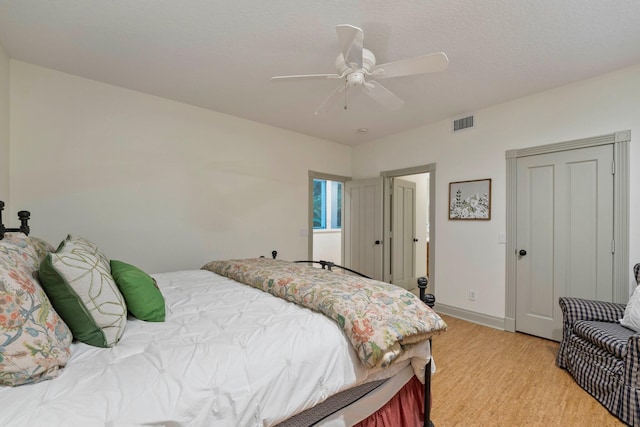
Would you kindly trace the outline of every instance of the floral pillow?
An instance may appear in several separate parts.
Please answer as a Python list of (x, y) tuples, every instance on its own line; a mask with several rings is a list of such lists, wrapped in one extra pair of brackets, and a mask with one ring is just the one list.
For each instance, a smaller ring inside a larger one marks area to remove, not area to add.
[(34, 237), (30, 237), (20, 232), (18, 233), (5, 233), (4, 238), (0, 242), (3, 242), (0, 246), (0, 254), (14, 253), (18, 255), (36, 271), (38, 270), (41, 262), (48, 253), (55, 251), (55, 249), (48, 242)]
[(70, 355), (71, 333), (67, 326), (52, 307), (48, 297), (34, 277), (41, 261), (52, 248), (47, 242), (18, 233), (5, 235), (4, 239), (0, 241), (0, 385), (12, 386), (33, 383), (53, 378), (58, 375), (59, 369), (65, 365)]

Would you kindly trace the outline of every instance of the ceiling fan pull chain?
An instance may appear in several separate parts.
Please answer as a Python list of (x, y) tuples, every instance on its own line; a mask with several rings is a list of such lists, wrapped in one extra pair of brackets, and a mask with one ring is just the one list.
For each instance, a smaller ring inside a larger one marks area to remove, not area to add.
[(344, 94), (345, 102), (344, 106), (344, 110), (347, 110), (347, 81), (345, 78), (344, 88), (345, 86)]

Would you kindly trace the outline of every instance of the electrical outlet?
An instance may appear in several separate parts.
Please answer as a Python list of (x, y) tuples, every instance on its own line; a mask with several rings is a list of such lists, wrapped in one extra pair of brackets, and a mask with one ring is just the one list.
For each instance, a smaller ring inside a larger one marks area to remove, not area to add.
[(477, 291), (475, 290), (469, 290), (469, 300), (472, 301), (476, 301), (477, 297)]

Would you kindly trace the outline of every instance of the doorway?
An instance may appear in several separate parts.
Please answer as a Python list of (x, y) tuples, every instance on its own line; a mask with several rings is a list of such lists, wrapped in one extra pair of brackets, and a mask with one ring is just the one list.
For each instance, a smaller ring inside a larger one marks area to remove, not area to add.
[[(625, 131), (613, 134), (507, 152), (507, 220), (505, 329), (511, 331), (519, 330), (555, 340), (561, 339), (561, 317), (557, 301), (560, 296), (575, 296), (625, 303), (629, 297), (628, 244), (628, 196), (629, 181), (628, 148), (631, 132)], [(608, 207), (609, 213), (598, 211), (597, 205), (599, 197)], [(593, 214), (580, 214), (581, 209), (587, 210)], [(547, 323), (546, 327), (531, 326), (535, 324)], [(598, 187), (599, 180), (604, 187)]]
[(344, 191), (345, 183), (351, 179), (346, 177), (309, 171), (309, 220), (308, 259), (316, 261), (322, 260), (333, 262), (342, 266), (344, 262), (344, 235), (343, 231), (344, 211)]
[[(393, 251), (391, 247), (393, 243), (391, 226), (392, 206), (392, 179), (410, 178), (415, 175), (422, 175), (421, 179), (426, 182), (421, 189), (416, 191), (416, 204), (418, 208), (416, 218), (416, 231), (410, 243), (422, 250), (416, 251), (415, 260), (417, 267), (407, 268), (412, 277), (405, 285), (413, 290), (417, 285), (415, 277), (429, 275), (429, 293), (435, 293), (435, 206), (436, 167), (434, 163), (422, 166), (382, 172), (379, 177), (346, 182), (345, 198), (344, 247), (345, 266), (352, 268), (380, 281), (393, 282), (391, 268)], [(413, 238), (417, 238), (419, 242), (413, 242)]]
[(391, 253), (389, 266), (390, 282), (396, 285), (409, 290), (414, 289), (417, 284), (417, 277), (428, 276), (429, 222), (428, 210), (429, 202), (429, 173), (424, 173), (390, 178), (391, 191), (389, 197), (390, 216), (386, 233), (390, 237), (391, 245)]
[[(383, 250), (384, 276), (386, 281), (408, 289), (415, 289), (417, 285), (416, 277), (425, 276), (429, 278), (429, 293), (435, 293), (435, 200), (436, 170), (435, 163), (421, 166), (382, 172), (381, 175), (384, 179), (384, 245)], [(413, 212), (407, 212), (411, 205), (414, 205)], [(416, 202), (410, 201), (413, 192)]]

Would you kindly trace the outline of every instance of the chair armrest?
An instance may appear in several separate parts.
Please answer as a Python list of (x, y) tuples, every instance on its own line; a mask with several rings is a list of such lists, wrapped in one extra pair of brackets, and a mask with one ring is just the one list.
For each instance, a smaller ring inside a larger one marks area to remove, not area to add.
[(627, 343), (627, 353), (625, 359), (625, 374), (624, 383), (636, 389), (640, 388), (640, 333), (637, 333), (630, 337)]
[(625, 304), (606, 302), (570, 297), (561, 297), (558, 301), (563, 312), (563, 324), (572, 324), (578, 320), (583, 320), (609, 322), (618, 322), (624, 316)]
[(624, 315), (625, 305), (621, 304), (570, 297), (560, 297), (559, 302), (563, 316), (563, 335), (556, 360), (556, 365), (562, 368), (567, 368), (567, 352), (569, 347), (568, 342), (573, 335), (573, 326), (576, 321), (581, 320), (608, 322), (618, 322)]

